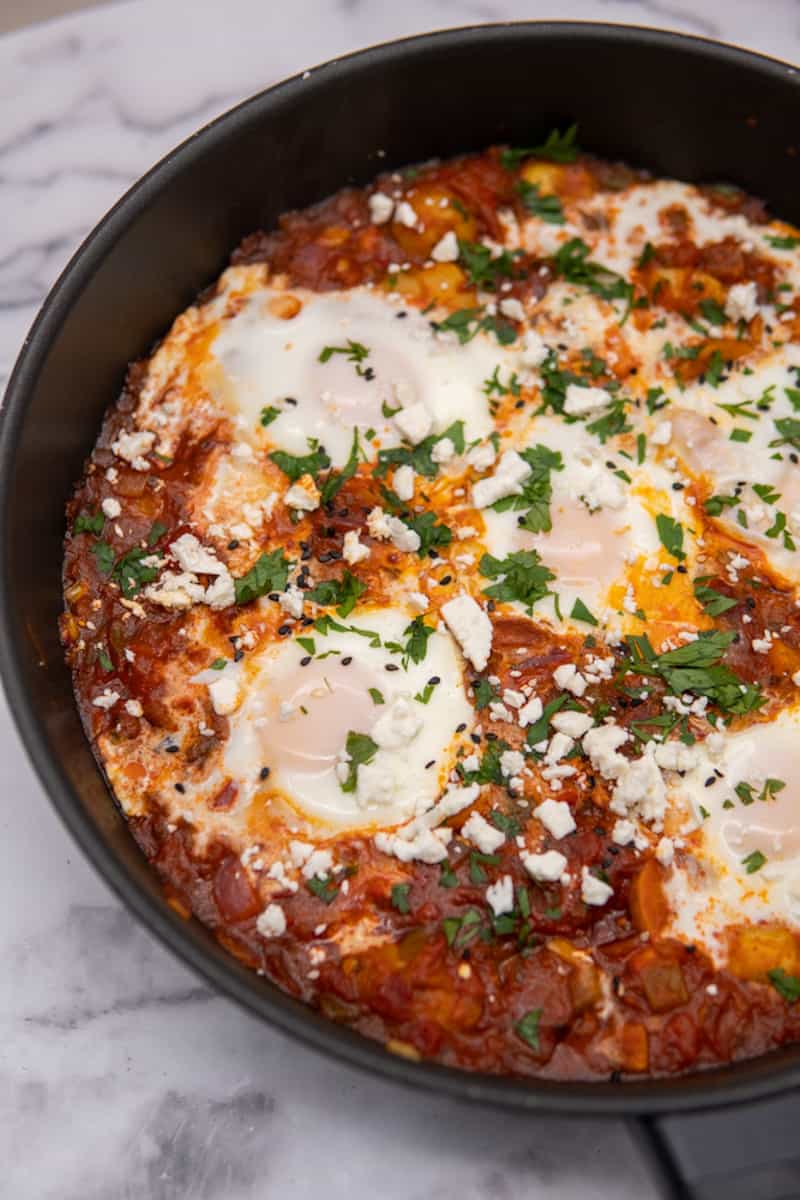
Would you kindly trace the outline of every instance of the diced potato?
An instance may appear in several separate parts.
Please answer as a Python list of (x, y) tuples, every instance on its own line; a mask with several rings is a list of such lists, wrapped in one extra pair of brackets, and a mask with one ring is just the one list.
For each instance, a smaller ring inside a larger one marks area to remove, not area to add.
[(473, 307), (478, 303), (474, 290), (466, 287), (466, 275), (461, 268), (454, 263), (442, 263), (401, 272), (394, 276), (396, 290), (407, 299), (424, 305), (431, 302), (453, 309)]
[(688, 993), (680, 964), (676, 960), (661, 955), (651, 946), (636, 955), (631, 965), (640, 978), (647, 1001), (653, 1011), (658, 1013), (670, 1011), (688, 1001)]
[(475, 219), (464, 208), (449, 189), (440, 184), (423, 184), (414, 187), (405, 197), (417, 215), (419, 226), (412, 228), (397, 221), (392, 221), (391, 232), (394, 239), (410, 255), (427, 255), (448, 231), (453, 231), (460, 240), (474, 241), (477, 229)]
[(619, 1035), (619, 1061), (621, 1069), (633, 1072), (642, 1072), (648, 1070), (649, 1060), (649, 1052), (647, 1030), (642, 1024), (632, 1022), (624, 1024)]
[(531, 184), (538, 187), (542, 195), (557, 193), (564, 178), (565, 170), (563, 166), (551, 163), (533, 160), (525, 163), (520, 173), (522, 179)]
[(654, 858), (646, 862), (633, 881), (630, 893), (630, 907), (634, 923), (639, 930), (648, 932), (652, 936), (657, 936), (663, 928), (669, 915), (669, 907), (663, 887), (664, 870)]
[(749, 927), (730, 929), (728, 939), (729, 953), (728, 966), (732, 973), (740, 978), (748, 980), (764, 980), (770, 970), (780, 968), (791, 974), (797, 973), (798, 964), (798, 948), (796, 938), (790, 930), (778, 926), (761, 925)]
[(570, 995), (575, 1012), (581, 1012), (602, 1001), (602, 991), (599, 971), (588, 952), (575, 946), (565, 938), (553, 938), (548, 941), (547, 947), (550, 951), (569, 964), (571, 968), (569, 980)]

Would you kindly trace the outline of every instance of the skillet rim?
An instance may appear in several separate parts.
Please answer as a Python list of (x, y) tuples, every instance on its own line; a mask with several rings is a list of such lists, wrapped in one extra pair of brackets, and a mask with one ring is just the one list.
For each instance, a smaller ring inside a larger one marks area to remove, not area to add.
[(615, 46), (649, 45), (728, 62), (747, 71), (784, 78), (799, 76), (797, 67), (775, 58), (713, 39), (642, 26), (588, 21), (511, 21), (448, 28), (371, 45), (300, 72), (249, 97), (202, 127), (165, 155), (125, 192), (81, 243), (51, 289), (26, 336), (7, 386), (0, 419), (0, 669), (12, 717), (40, 784), (68, 831), (115, 895), (155, 937), (218, 993), (304, 1044), (370, 1074), (453, 1098), (503, 1107), (577, 1115), (628, 1116), (686, 1111), (742, 1103), (782, 1092), (800, 1084), (800, 1044), (756, 1058), (682, 1076), (624, 1082), (563, 1082), (467, 1072), (432, 1062), (414, 1062), (389, 1053), (380, 1044), (328, 1020), (247, 969), (218, 946), (208, 944), (209, 931), (201, 926), (204, 941), (193, 933), (200, 922), (185, 922), (154, 894), (145, 890), (104, 840), (69, 781), (27, 691), (21, 643), (12, 617), (15, 586), (9, 567), (7, 527), (12, 464), (22, 430), (29, 397), (66, 316), (107, 253), (169, 180), (191, 166), (195, 153), (207, 154), (261, 109), (265, 112), (312, 81), (345, 75), (353, 63), (386, 64), (433, 47), (443, 53), (466, 41), (499, 41), (521, 33), (533, 41), (578, 33)]

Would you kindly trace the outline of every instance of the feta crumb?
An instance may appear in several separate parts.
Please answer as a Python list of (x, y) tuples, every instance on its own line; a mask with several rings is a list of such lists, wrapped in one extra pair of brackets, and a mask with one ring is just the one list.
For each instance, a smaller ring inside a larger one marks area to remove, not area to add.
[(540, 366), (546, 359), (549, 353), (549, 349), (539, 334), (534, 330), (530, 330), (525, 333), (522, 343), (521, 361), (523, 365), (534, 368)]
[(430, 434), (433, 424), (431, 415), (424, 403), (417, 402), (406, 407), (401, 408), (399, 412), (394, 414), (394, 421), (403, 436), (410, 442), (415, 445), (421, 442)]
[(519, 725), (523, 728), (530, 724), (534, 724), (541, 718), (543, 711), (543, 706), (540, 698), (536, 696), (532, 696), (523, 707), (519, 709), (517, 716)]
[(626, 730), (613, 723), (591, 729), (582, 739), (582, 747), (595, 768), (606, 778), (616, 778), (627, 766), (628, 760), (618, 752), (619, 747), (629, 740), (629, 735)]
[(514, 450), (508, 450), (501, 456), (496, 470), (492, 475), (478, 481), (472, 486), (472, 500), (476, 508), (485, 508), (508, 496), (521, 493), (521, 483), (530, 475), (531, 469), (528, 463)]
[(368, 197), (368, 205), (370, 216), (372, 223), (378, 225), (387, 223), (390, 219), (394, 211), (394, 201), (388, 196), (381, 192), (377, 192)]
[(566, 663), (555, 669), (553, 673), (553, 678), (556, 686), (579, 697), (585, 693), (587, 685), (586, 680), (573, 663)]
[(394, 214), (394, 218), (396, 222), (410, 228), (415, 228), (418, 223), (418, 217), (416, 212), (410, 203), (406, 200), (402, 200), (397, 204)]
[(655, 856), (659, 863), (666, 867), (671, 865), (674, 859), (674, 843), (672, 839), (668, 837), (662, 837), (657, 844), (655, 852)]
[(509, 297), (501, 300), (499, 306), (500, 312), (505, 316), (513, 320), (524, 321), (525, 317), (525, 311), (519, 299)]
[(467, 464), (475, 470), (481, 472), (488, 470), (496, 462), (496, 452), (492, 443), (487, 441), (472, 448), (468, 453), (466, 457)]
[(581, 869), (581, 899), (589, 906), (602, 906), (606, 904), (613, 894), (613, 889), (608, 885), (591, 873), (584, 865)]
[(256, 922), (257, 932), (265, 938), (284, 935), (287, 926), (285, 914), (282, 908), (277, 903), (270, 903), (259, 915)]
[(571, 833), (577, 828), (569, 806), (566, 802), (547, 799), (533, 809), (533, 814), (554, 838), (559, 839)]
[(101, 694), (95, 697), (92, 701), (93, 706), (105, 710), (110, 710), (121, 698), (119, 693), (108, 688), (106, 688)]
[(138, 718), (143, 716), (143, 708), (140, 702), (134, 699), (130, 699), (125, 702), (125, 709), (128, 714)]
[(354, 565), (364, 560), (369, 557), (371, 552), (369, 548), (360, 542), (359, 532), (356, 530), (350, 530), (345, 533), (343, 541), (343, 559), (347, 564)]
[(612, 398), (607, 390), (595, 387), (587, 387), (572, 383), (567, 386), (564, 404), (564, 413), (570, 416), (583, 416), (597, 411), (610, 405)]
[(423, 613), (429, 608), (429, 602), (427, 597), (422, 593), (418, 591), (412, 591), (408, 597), (408, 601), (411, 607), (416, 611)]
[(567, 865), (567, 858), (557, 850), (550, 850), (540, 854), (531, 853), (522, 855), (523, 866), (529, 875), (538, 882), (554, 882), (561, 879)]
[(459, 250), (458, 241), (455, 232), (451, 230), (446, 233), (436, 244), (431, 251), (431, 258), (437, 262), (455, 262), (459, 256)]
[(118, 500), (112, 497), (107, 497), (102, 501), (101, 508), (104, 515), (110, 519), (115, 519), (120, 515), (122, 510), (121, 505)]
[(658, 446), (665, 446), (671, 441), (672, 435), (672, 422), (669, 420), (662, 420), (656, 426), (650, 437), (651, 444)]
[(493, 854), (505, 841), (505, 833), (491, 825), (480, 813), (473, 812), (461, 828), (461, 837), (473, 844), (482, 854)]
[(582, 737), (594, 724), (593, 718), (588, 714), (580, 712), (558, 712), (551, 718), (551, 725), (560, 733), (565, 734), (574, 739)]
[(750, 281), (746, 283), (732, 285), (726, 298), (725, 313), (732, 321), (737, 322), (743, 320), (749, 323), (756, 315), (758, 311), (758, 290), (755, 281)]
[(290, 584), (284, 592), (279, 595), (278, 602), (281, 609), (293, 618), (298, 619), (302, 616), (304, 605), (304, 592), (294, 584)]
[(186, 532), (170, 544), (169, 549), (183, 571), (198, 574), (204, 574), (217, 576), (227, 572), (227, 567), (219, 560), (214, 552), (203, 547), (197, 537)]
[(508, 873), (486, 888), (486, 900), (496, 918), (514, 910), (514, 890), (512, 878)]
[(144, 456), (150, 452), (156, 440), (156, 434), (148, 431), (138, 431), (134, 432), (121, 432), (116, 441), (112, 443), (111, 449), (116, 456), (128, 462), (136, 471), (145, 471), (149, 470), (149, 464)]
[(483, 670), (488, 662), (491, 651), (493, 631), (491, 621), (486, 613), (471, 596), (463, 593), (445, 603), (441, 609), (441, 614), (451, 632), (461, 647), (464, 654), (478, 671)]
[(397, 468), (394, 473), (392, 485), (394, 492), (401, 501), (409, 501), (414, 497), (414, 492), (416, 472), (409, 464), (404, 464)]
[(626, 818), (618, 818), (615, 823), (612, 830), (612, 840), (616, 845), (624, 846), (633, 842), (637, 832), (636, 824), (632, 821)]
[(287, 491), (284, 495), (284, 503), (289, 507), (299, 512), (311, 512), (316, 510), (320, 503), (320, 493), (312, 476), (307, 474), (296, 481)]
[(455, 445), (449, 437), (443, 437), (438, 440), (431, 449), (431, 460), (438, 464), (443, 464), (450, 461), (455, 456)]
[(237, 679), (231, 674), (226, 673), (207, 685), (213, 708), (218, 715), (229, 715), (234, 712), (238, 705), (239, 699), (239, 687)]
[(512, 750), (507, 750), (502, 753), (500, 757), (500, 769), (504, 776), (514, 776), (519, 775), (525, 765), (525, 758), (523, 754), (518, 751)]

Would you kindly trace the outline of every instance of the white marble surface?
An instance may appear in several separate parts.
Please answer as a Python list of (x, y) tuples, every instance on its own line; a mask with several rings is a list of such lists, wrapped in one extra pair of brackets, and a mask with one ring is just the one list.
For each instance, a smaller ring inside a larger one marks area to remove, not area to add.
[[(88, 867), (56, 820), (18, 744), (5, 705), (0, 701), (0, 958), (0, 1156), (3, 1196), (19, 1200), (300, 1200), (319, 1193), (331, 1200), (416, 1200), (435, 1195), (441, 1200), (589, 1200), (651, 1200), (654, 1194), (623, 1125), (490, 1113), (405, 1092), (322, 1059), (261, 1026), (206, 990), (130, 919)], [(506, 0), (409, 0), (393, 7), (376, 0), (295, 0), (290, 6), (262, 0), (129, 0), (0, 38), (0, 387), (4, 383), (36, 307), (81, 237), (137, 176), (189, 132), (245, 96), (294, 71), (371, 42), (439, 27), (514, 17), (571, 17), (656, 25), (719, 37), (800, 61), (800, 2), (775, 0), (561, 0), (555, 4)]]

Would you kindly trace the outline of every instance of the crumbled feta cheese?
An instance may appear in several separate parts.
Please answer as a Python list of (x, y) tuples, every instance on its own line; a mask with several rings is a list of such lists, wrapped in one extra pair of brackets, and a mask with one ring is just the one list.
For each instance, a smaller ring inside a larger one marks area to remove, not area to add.
[(472, 486), (472, 500), (476, 508), (482, 509), (490, 506), (499, 500), (511, 495), (518, 494), (522, 491), (521, 483), (530, 475), (531, 467), (515, 450), (508, 450), (501, 456), (496, 470), (492, 475), (478, 481)]
[(108, 688), (106, 688), (101, 694), (95, 697), (92, 701), (93, 706), (105, 710), (110, 710), (121, 698), (119, 693)]
[(461, 836), (475, 846), (482, 854), (493, 854), (505, 841), (505, 833), (491, 825), (480, 813), (473, 812), (461, 828)]
[(586, 680), (573, 663), (566, 663), (555, 669), (553, 673), (553, 678), (556, 686), (563, 690), (569, 691), (577, 697), (581, 697), (585, 693), (587, 685)]
[(427, 611), (429, 604), (428, 598), (423, 593), (416, 591), (412, 591), (408, 597), (408, 602), (413, 609), (421, 613)]
[(121, 505), (118, 500), (112, 497), (106, 497), (102, 502), (101, 507), (103, 514), (110, 519), (115, 519), (120, 515), (122, 510)]
[(375, 506), (369, 513), (367, 517), (367, 526), (369, 534), (376, 540), (388, 540), (391, 535), (391, 527), (389, 523), (389, 517), (381, 506)]
[(492, 624), (487, 614), (470, 595), (463, 593), (444, 603), (441, 609), (441, 614), (451, 632), (460, 645), (464, 654), (478, 671), (483, 670), (488, 662), (492, 644)]
[(674, 852), (675, 848), (673, 839), (666, 837), (661, 837), (657, 845), (655, 852), (655, 856), (659, 863), (666, 867), (671, 865), (674, 859)]
[(554, 882), (560, 880), (567, 866), (567, 858), (561, 853), (555, 850), (550, 850), (540, 854), (532, 853), (522, 855), (523, 866), (529, 875), (538, 882)]
[(655, 760), (660, 768), (681, 772), (692, 770), (698, 763), (699, 757), (696, 747), (688, 746), (680, 741), (670, 741), (665, 743), (657, 745), (655, 749)]
[(364, 560), (369, 557), (371, 552), (369, 548), (360, 542), (359, 533), (357, 530), (350, 530), (345, 533), (343, 541), (343, 560), (350, 565), (354, 565)]
[(368, 199), (368, 205), (371, 222), (377, 225), (388, 223), (394, 211), (394, 201), (387, 195), (381, 192), (375, 192)]
[(551, 720), (552, 727), (560, 733), (565, 734), (574, 739), (582, 737), (592, 726), (594, 722), (590, 714), (569, 711), (554, 714)]
[(468, 453), (466, 457), (467, 464), (475, 470), (479, 472), (483, 472), (489, 469), (496, 461), (496, 452), (492, 443), (487, 441), (472, 448)]
[(415, 228), (418, 223), (418, 217), (416, 212), (412, 206), (408, 201), (404, 200), (398, 203), (395, 209), (394, 218), (396, 222), (410, 228)]
[(402, 862), (418, 861), (429, 864), (439, 863), (447, 857), (447, 844), (452, 833), (450, 829), (429, 829), (425, 828), (416, 833), (413, 837), (406, 839), (396, 834), (378, 833), (374, 836), (374, 845), (382, 852), (392, 855)]
[(320, 493), (312, 476), (307, 474), (301, 477), (290, 487), (284, 495), (284, 502), (286, 506), (300, 512), (311, 512), (316, 510), (320, 503)]
[(415, 445), (424, 440), (430, 434), (433, 424), (431, 415), (424, 403), (417, 402), (401, 409), (394, 415), (395, 424), (403, 436), (410, 442)]
[(437, 262), (455, 262), (459, 256), (459, 250), (458, 241), (455, 232), (450, 230), (438, 241), (431, 251), (431, 258)]
[(298, 619), (303, 615), (304, 601), (304, 592), (294, 584), (290, 584), (285, 591), (279, 595), (278, 602), (282, 610), (292, 617)]
[(234, 712), (238, 705), (239, 699), (239, 685), (237, 679), (231, 674), (225, 673), (207, 685), (213, 708), (218, 715), (229, 715)]
[(597, 411), (610, 405), (612, 398), (607, 390), (595, 387), (587, 387), (571, 383), (566, 388), (564, 407), (564, 413), (570, 416), (583, 416)]
[(725, 313), (732, 321), (737, 322), (743, 320), (749, 323), (756, 315), (758, 311), (758, 290), (755, 281), (750, 281), (746, 283), (732, 285), (726, 298)]
[(304, 878), (310, 879), (316, 876), (324, 877), (333, 869), (333, 857), (331, 851), (324, 849), (314, 849), (302, 866), (302, 874)]
[(455, 456), (455, 445), (449, 437), (443, 437), (436, 442), (432, 448), (431, 453), (431, 460), (438, 464), (443, 464), (450, 461)]
[(569, 754), (574, 745), (574, 740), (564, 733), (558, 732), (552, 736), (549, 742), (546, 754), (546, 761), (549, 763), (555, 763)]
[(612, 723), (595, 727), (583, 736), (582, 743), (583, 749), (596, 769), (606, 778), (615, 779), (627, 766), (628, 760), (618, 752), (619, 747), (629, 741), (629, 735), (626, 730)]
[(566, 802), (547, 799), (533, 809), (533, 814), (554, 838), (559, 839), (571, 833), (577, 828), (569, 806)]
[(615, 823), (612, 830), (612, 840), (616, 845), (624, 846), (633, 842), (637, 832), (636, 824), (632, 821), (626, 818), (618, 818)]
[(397, 468), (394, 473), (392, 486), (395, 493), (401, 501), (410, 501), (414, 495), (415, 482), (416, 474), (413, 468), (408, 464), (404, 464)]
[(148, 431), (137, 431), (135, 432), (121, 432), (111, 448), (116, 456), (128, 462), (136, 471), (147, 471), (150, 465), (144, 456), (151, 451), (156, 440), (156, 434)]
[(287, 925), (284, 910), (277, 903), (270, 903), (259, 915), (256, 922), (257, 931), (263, 938), (281, 936), (285, 933)]
[(399, 695), (388, 705), (375, 724), (370, 735), (372, 739), (381, 749), (394, 750), (404, 748), (411, 743), (423, 727), (424, 719), (418, 709), (413, 706), (408, 696)]
[(508, 297), (500, 300), (499, 309), (501, 314), (513, 320), (520, 321), (524, 321), (525, 317), (525, 311), (519, 299)]
[(143, 708), (141, 703), (138, 700), (130, 699), (125, 702), (125, 710), (130, 715), (137, 718), (142, 717), (143, 713)]
[(404, 523), (400, 518), (393, 516), (387, 516), (386, 521), (389, 531), (389, 535), (393, 545), (401, 551), (413, 553), (419, 550), (421, 543), (420, 535)]
[(143, 593), (145, 598), (167, 609), (188, 609), (195, 603), (201, 603), (205, 598), (207, 593), (194, 574), (189, 572), (178, 573), (166, 570), (161, 576), (157, 583), (148, 586)]
[(672, 424), (670, 420), (662, 420), (656, 426), (650, 437), (651, 444), (658, 446), (665, 446), (671, 441), (672, 435)]
[(524, 728), (529, 725), (534, 724), (541, 718), (543, 711), (542, 701), (536, 696), (532, 696), (519, 710), (517, 716), (519, 725)]
[(592, 874), (585, 865), (581, 869), (581, 899), (589, 906), (602, 906), (606, 904), (613, 894), (613, 888)]
[(227, 569), (224, 574), (220, 574), (210, 586), (205, 591), (204, 600), (207, 605), (215, 610), (221, 610), (235, 603), (235, 582)]
[(220, 575), (227, 572), (227, 567), (219, 560), (214, 552), (203, 547), (195, 535), (185, 533), (171, 543), (169, 549), (183, 571), (199, 574)]
[(525, 758), (523, 754), (518, 751), (512, 750), (505, 750), (500, 757), (500, 769), (504, 776), (514, 776), (519, 775), (525, 765)]
[(507, 873), (494, 883), (488, 886), (485, 893), (487, 903), (496, 917), (512, 911), (514, 907), (514, 890), (512, 877)]
[(525, 366), (535, 368), (541, 365), (546, 359), (549, 353), (548, 347), (538, 333), (534, 330), (530, 330), (525, 333), (522, 342), (521, 362)]

